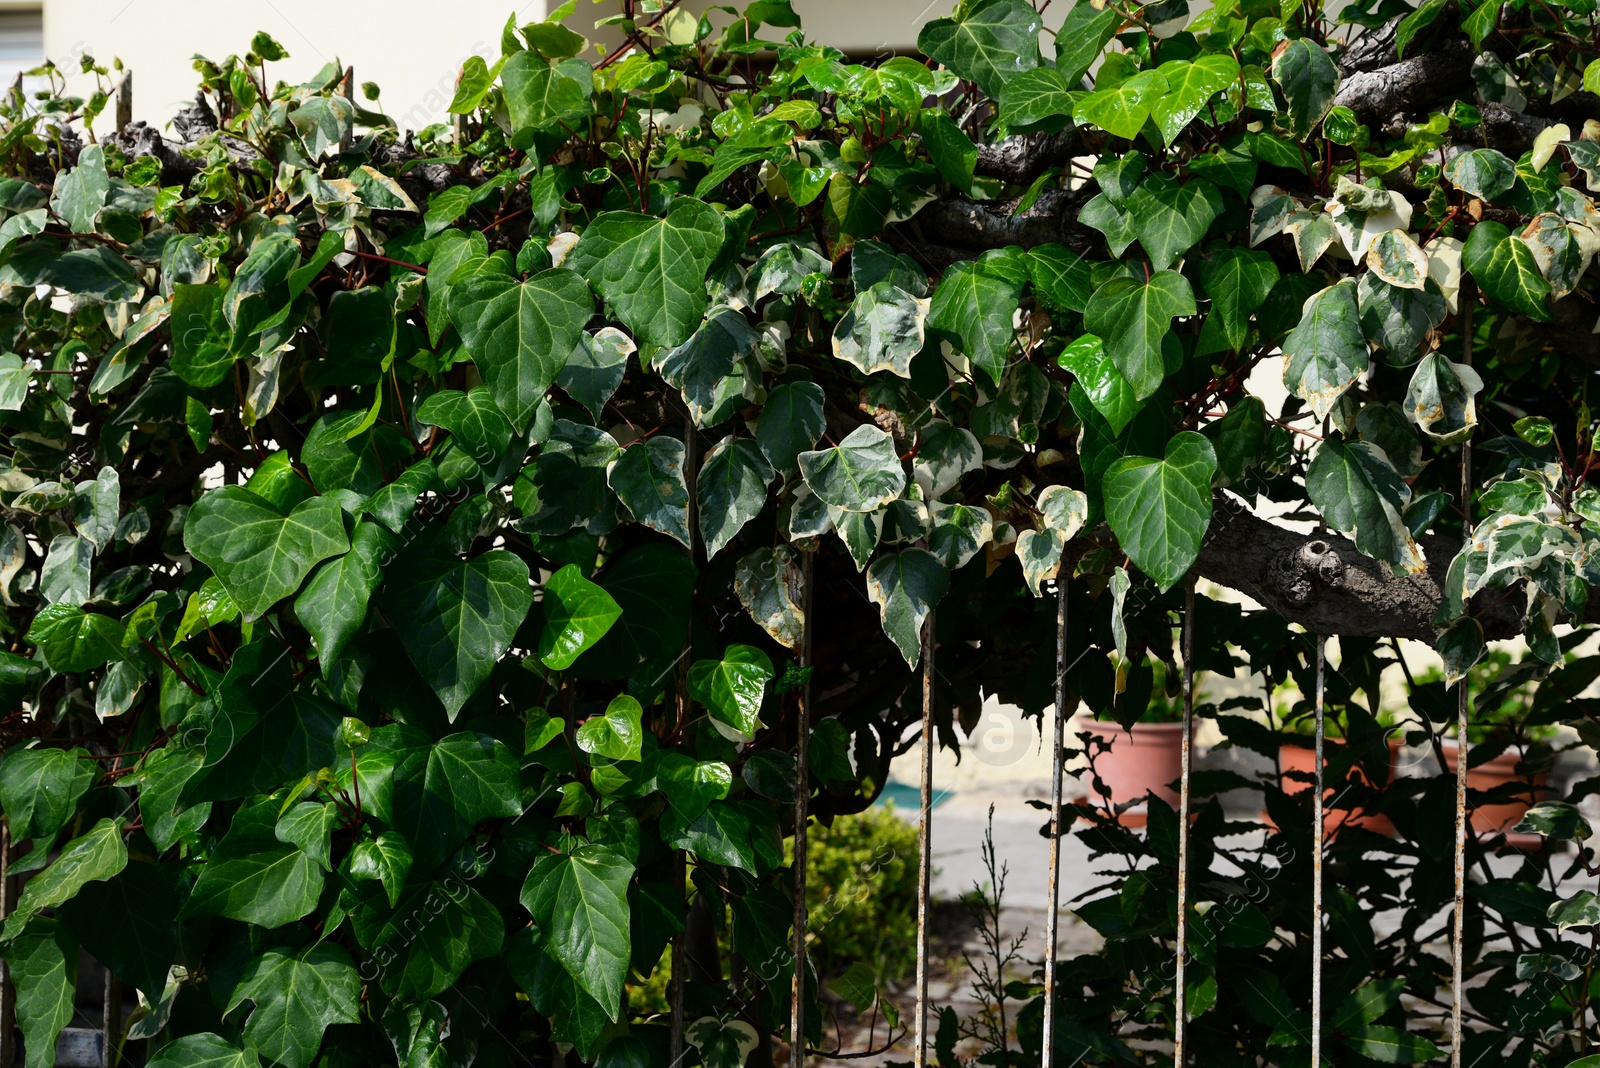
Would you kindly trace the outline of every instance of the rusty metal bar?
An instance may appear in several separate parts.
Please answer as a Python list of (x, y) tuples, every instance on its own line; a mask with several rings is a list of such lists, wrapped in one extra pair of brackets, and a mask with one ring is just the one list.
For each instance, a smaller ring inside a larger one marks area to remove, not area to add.
[(918, 895), (917, 918), (915, 1037), (913, 1068), (925, 1068), (927, 1061), (929, 914), (931, 859), (932, 764), (934, 741), (933, 700), (935, 614), (931, 608), (924, 623), (921, 655), (923, 670), (923, 713), (922, 720)]
[(1044, 999), (1042, 1034), (1041, 1068), (1052, 1068), (1058, 935), (1059, 875), (1063, 765), (1064, 725), (1067, 716), (1065, 675), (1067, 666), (1068, 577), (1057, 575), (1057, 625), (1054, 736), (1052, 755), (1052, 802), (1050, 819), (1046, 929), (1046, 955), (1044, 973)]
[(122, 1010), (123, 989), (121, 984), (107, 967), (104, 977), (102, 1016), (102, 1029), (104, 1037), (104, 1063), (108, 1068), (112, 1068), (121, 1062)]
[[(1452, 1039), (1451, 1068), (1461, 1068), (1463, 1061), (1463, 1036), (1461, 1014), (1464, 984), (1464, 925), (1466, 905), (1465, 881), (1467, 830), (1467, 775), (1469, 748), (1468, 733), (1468, 679), (1464, 676), (1457, 684), (1457, 723), (1458, 745), (1456, 775), (1454, 862), (1454, 908), (1453, 912), (1451, 1006)], [(1464, 277), (1458, 296), (1461, 317), (1462, 345), (1462, 362), (1470, 365), (1473, 359), (1472, 313), (1476, 295), (1476, 284), (1472, 279)], [(1463, 537), (1470, 536), (1472, 525), (1472, 447), (1470, 438), (1461, 445), (1461, 503)]]
[(119, 132), (131, 125), (133, 120), (132, 101), (132, 91), (133, 83), (131, 70), (125, 70), (116, 94), (116, 127)]
[(1314, 757), (1312, 881), (1313, 913), (1312, 945), (1311, 1066), (1321, 1066), (1321, 1023), (1323, 964), (1323, 904), (1324, 806), (1325, 680), (1326, 638), (1319, 634), (1316, 639), (1315, 656), (1315, 753)]
[[(687, 928), (687, 919), (685, 929), (674, 935), (671, 944), (671, 972), (669, 994), (671, 1013), (669, 1039), (670, 1065), (674, 1068), (681, 1064), (684, 1057), (685, 987), (688, 966), (685, 943)], [(686, 525), (689, 536), (690, 562), (694, 563), (697, 523), (697, 451), (698, 441), (693, 415), (685, 416), (684, 433), (685, 456), (684, 475), (686, 494)], [(681, 731), (688, 720), (689, 706), (687, 678), (693, 639), (692, 624), (685, 638), (683, 650), (676, 664), (676, 721), (674, 732)], [(686, 891), (686, 861), (684, 852), (674, 851), (675, 884), (680, 894)], [(464, 120), (464, 116), (458, 116), (458, 123)]]
[[(353, 112), (357, 107), (353, 66), (348, 66), (345, 71), (342, 87), (342, 94), (351, 106)], [(354, 116), (352, 115), (350, 124), (341, 136), (340, 149), (341, 153), (348, 153), (353, 146)]]
[(1182, 688), (1184, 709), (1181, 742), (1181, 757), (1177, 891), (1176, 961), (1174, 987), (1174, 1068), (1185, 1068), (1186, 1002), (1186, 960), (1187, 938), (1189, 827), (1194, 695), (1194, 666), (1193, 662), (1195, 578), (1191, 573), (1186, 583), (1182, 646), (1183, 671)]
[[(808, 799), (809, 787), (808, 742), (810, 727), (812, 689), (809, 674), (799, 690), (794, 848), (793, 976), (791, 990), (790, 1068), (804, 1068), (806, 1045), (804, 1020), (807, 921), (806, 883)], [(814, 562), (813, 553), (802, 554), (802, 601), (803, 623), (801, 650), (801, 668), (811, 668), (813, 657), (812, 595)]]

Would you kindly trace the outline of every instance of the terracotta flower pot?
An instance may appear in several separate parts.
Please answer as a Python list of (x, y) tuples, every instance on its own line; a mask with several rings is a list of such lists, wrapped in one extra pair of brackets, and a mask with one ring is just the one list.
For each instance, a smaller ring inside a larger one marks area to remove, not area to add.
[[(1518, 775), (1516, 768), (1524, 753), (1520, 747), (1512, 747), (1492, 759), (1467, 771), (1467, 783), (1470, 790), (1487, 791), (1511, 783), (1518, 784), (1522, 795), (1510, 802), (1480, 805), (1471, 809), (1470, 824), (1479, 837), (1488, 837), (1500, 832), (1506, 832), (1508, 844), (1522, 848), (1535, 848), (1544, 843), (1543, 836), (1511, 833), (1511, 828), (1517, 824), (1530, 806), (1542, 795), (1547, 776), (1542, 772), (1529, 777)], [(1461, 749), (1456, 739), (1442, 739), (1441, 746), (1447, 773), (1453, 776), (1456, 772)]]
[[(1279, 755), (1280, 767), (1283, 777), (1279, 785), (1285, 794), (1294, 795), (1310, 789), (1313, 783), (1298, 777), (1290, 778), (1287, 773), (1294, 772), (1310, 777), (1315, 774), (1315, 750), (1313, 740), (1307, 739), (1305, 744), (1287, 744), (1281, 747)], [(1360, 810), (1324, 807), (1324, 834), (1330, 838), (1343, 826), (1359, 827), (1377, 834), (1391, 835), (1396, 830), (1389, 818), (1380, 814), (1366, 814)], [(1387, 743), (1389, 757), (1387, 779), (1379, 787), (1387, 786), (1394, 778), (1398, 755), (1403, 743), (1398, 739), (1389, 739)], [(1341, 740), (1325, 740), (1325, 760), (1329, 760), (1335, 750), (1347, 744)], [(1325, 786), (1325, 806), (1337, 796), (1338, 786)], [(1361, 780), (1371, 785), (1359, 763), (1354, 770)], [(1264, 817), (1269, 826), (1274, 825), (1269, 817)]]
[[(1153, 793), (1175, 810), (1180, 806), (1178, 794), (1170, 785), (1181, 776), (1182, 723), (1135, 723), (1129, 733), (1116, 723), (1085, 719), (1078, 722), (1075, 729), (1088, 732), (1109, 742), (1110, 749), (1095, 756), (1095, 766), (1099, 777), (1110, 791), (1113, 805), (1142, 801), (1121, 815), (1121, 822), (1130, 826), (1142, 826), (1146, 821), (1146, 794)], [(1083, 781), (1085, 788), (1093, 789), (1085, 771)]]

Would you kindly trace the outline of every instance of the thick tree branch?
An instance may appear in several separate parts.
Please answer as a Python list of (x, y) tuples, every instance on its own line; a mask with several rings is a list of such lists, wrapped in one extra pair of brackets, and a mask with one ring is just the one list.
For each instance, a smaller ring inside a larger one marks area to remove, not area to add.
[(1420, 112), (1434, 101), (1472, 88), (1471, 70), (1474, 54), (1465, 38), (1451, 37), (1426, 50), (1377, 69), (1348, 73), (1335, 94), (1335, 104), (1348, 107), (1364, 118), (1386, 119), (1397, 112)]
[(956, 260), (972, 258), (976, 251), (1012, 245), (1028, 248), (1049, 242), (1058, 242), (1081, 254), (1088, 254), (1100, 240), (1098, 232), (1078, 222), (1077, 214), (1089, 195), (1061, 187), (1046, 188), (1026, 211), (1013, 213), (1018, 200), (982, 202), (956, 196), (931, 203), (901, 229), (928, 259), (943, 266)]
[[(1456, 540), (1439, 536), (1419, 539), (1429, 563), (1426, 572), (1397, 578), (1386, 566), (1362, 554), (1349, 539), (1332, 533), (1307, 533), (1282, 527), (1256, 516), (1238, 498), (1217, 494), (1214, 516), (1194, 569), (1198, 575), (1250, 597), (1265, 608), (1316, 633), (1332, 636), (1401, 637), (1433, 644), (1440, 630), (1432, 621), (1443, 599), (1442, 591), (1448, 567), (1460, 546)], [(1525, 599), (1519, 587), (1480, 595), (1470, 607), (1490, 640), (1508, 639), (1522, 632)], [(1116, 542), (1109, 529), (1103, 526), (1084, 539), (1083, 548)], [(1600, 611), (1590, 610), (1583, 622), (1600, 622)]]
[(1052, 167), (1066, 165), (1073, 154), (1075, 139), (1072, 133), (1063, 132), (1052, 134), (1045, 133), (1012, 136), (993, 144), (981, 144), (977, 147), (978, 155), (975, 166), (975, 171), (978, 176), (997, 178), (1012, 184), (1027, 184)]

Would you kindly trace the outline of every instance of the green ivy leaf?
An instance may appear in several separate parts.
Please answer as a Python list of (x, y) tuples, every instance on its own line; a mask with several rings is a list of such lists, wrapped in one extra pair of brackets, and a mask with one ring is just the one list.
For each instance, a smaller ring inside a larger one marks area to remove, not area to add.
[(1135, 396), (1133, 388), (1104, 349), (1101, 339), (1093, 334), (1085, 334), (1066, 346), (1058, 358), (1060, 365), (1071, 371), (1092, 405), (1106, 420), (1114, 434), (1120, 435), (1142, 406), (1143, 402)]
[(919, 131), (930, 159), (947, 182), (965, 192), (970, 189), (978, 156), (978, 149), (943, 108), (921, 112), (919, 119)]
[(531, 607), (533, 601), (528, 565), (507, 550), (493, 550), (470, 560), (413, 551), (402, 555), (388, 570), (383, 600), (385, 613), (421, 676), (437, 694), (451, 720), (489, 677)]
[(351, 877), (358, 880), (377, 879), (386, 891), (391, 907), (396, 905), (414, 861), (412, 850), (402, 835), (392, 831), (384, 831), (370, 841), (356, 843), (351, 851), (349, 864)]
[(213, 1033), (205, 1032), (180, 1037), (162, 1047), (148, 1062), (150, 1068), (261, 1068), (261, 1063), (255, 1050), (247, 1046), (241, 1047)]
[(946, 337), (995, 383), (1003, 377), (1007, 356), (1015, 339), (1014, 318), (1028, 280), (1027, 263), (1021, 248), (1010, 246), (985, 252), (975, 261), (959, 262), (947, 270), (934, 293), (927, 311), (927, 329)]
[(729, 437), (717, 443), (708, 453), (696, 481), (700, 535), (708, 559), (713, 557), (732, 540), (747, 523), (759, 514), (766, 500), (769, 486), (775, 476), (754, 439)]
[(494, 401), (519, 433), (525, 431), (549, 386), (554, 383), (583, 335), (583, 329), (594, 312), (593, 300), (581, 276), (571, 270), (557, 268), (539, 273), (525, 282), (492, 273), (475, 274), (451, 285), (449, 312)]
[(1360, 323), (1355, 284), (1347, 280), (1321, 290), (1306, 301), (1299, 322), (1283, 341), (1285, 385), (1308, 404), (1319, 419), (1325, 417), (1344, 392), (1368, 368), (1369, 354)]
[(630, 956), (628, 885), (634, 875), (634, 866), (622, 857), (599, 845), (581, 845), (570, 853), (544, 854), (534, 863), (519, 898), (545, 936), (544, 951), (560, 963), (576, 984), (599, 1004), (610, 1019), (617, 1020)]
[(1460, 153), (1446, 163), (1444, 173), (1445, 179), (1464, 192), (1487, 201), (1492, 201), (1509, 191), (1515, 183), (1517, 175), (1514, 162), (1499, 151), (1491, 148), (1479, 148)]
[[(505, 921), (498, 909), (474, 889), (455, 877), (411, 883), (393, 909), (386, 908), (381, 890), (374, 887), (350, 914), (358, 942), (378, 961), (378, 985), (392, 997), (414, 1002), (433, 998), (449, 989), (474, 962), (499, 955), (505, 940)], [(418, 915), (428, 915), (427, 923), (418, 924)]]
[(305, 1068), (313, 1061), (329, 1025), (359, 1022), (360, 979), (347, 953), (336, 945), (320, 943), (292, 955), (273, 949), (250, 962), (230, 998), (225, 1012), (230, 1012), (248, 1000), (255, 1005), (244, 1025), (243, 1038), (261, 1053), (285, 1068)]
[(247, 621), (255, 620), (282, 599), (296, 592), (312, 569), (324, 559), (349, 551), (342, 512), (336, 501), (326, 497), (311, 497), (290, 510), (280, 508), (243, 487), (223, 487), (203, 495), (190, 511), (184, 530), (184, 545), (193, 556), (211, 568)]
[(1159, 271), (1169, 267), (1202, 239), (1213, 221), (1222, 211), (1221, 196), (1215, 185), (1203, 179), (1194, 179), (1181, 184), (1165, 175), (1151, 175), (1143, 180), (1137, 190), (1127, 199), (1126, 208), (1141, 244), (1150, 258), (1152, 268)]
[(1011, 75), (1038, 67), (1040, 62), (1038, 36), (1043, 24), (1033, 6), (1021, 0), (992, 0), (988, 3), (972, 6), (958, 19), (942, 18), (929, 21), (919, 33), (917, 47), (923, 53), (966, 79), (976, 82), (987, 96), (998, 98), (1006, 81)]
[(579, 726), (576, 733), (576, 741), (579, 749), (594, 756), (615, 761), (638, 761), (642, 759), (642, 709), (638, 701), (626, 695), (621, 695), (612, 699), (602, 715), (592, 717)]
[(1421, 290), (1393, 286), (1370, 271), (1362, 274), (1357, 284), (1357, 294), (1362, 332), (1368, 341), (1381, 347), (1395, 363), (1407, 363), (1433, 328), (1443, 321), (1447, 310), (1445, 300), (1431, 282)]
[(830, 506), (853, 512), (873, 512), (900, 496), (906, 485), (905, 471), (889, 434), (872, 424), (863, 424), (851, 432), (836, 447), (799, 454), (798, 462), (806, 484), (818, 498)]
[(75, 812), (78, 804), (97, 777), (95, 766), (86, 749), (17, 748), (8, 752), (0, 763), (0, 801), (13, 839), (53, 839)]
[(58, 1034), (73, 1018), (77, 983), (78, 948), (72, 942), (68, 931), (54, 920), (40, 919), (33, 922), (26, 933), (13, 940), (6, 948), (9, 977), (15, 988), (16, 1026), (21, 1030), (26, 1050), (25, 1068), (51, 1068), (55, 1063)]
[(662, 433), (624, 449), (607, 474), (608, 484), (636, 521), (673, 538), (688, 549), (692, 545), (688, 521), (688, 493), (684, 473), (686, 450), (683, 442)]
[(180, 285), (174, 287), (169, 320), (172, 340), (170, 366), (173, 372), (190, 385), (202, 390), (217, 385), (226, 378), (235, 360), (229, 328), (223, 313), (223, 288), (213, 285)]
[(1163, 460), (1129, 455), (1113, 463), (1104, 476), (1103, 491), (1107, 520), (1121, 547), (1138, 567), (1165, 592), (1183, 579), (1198, 556), (1212, 516), (1211, 483), (1217, 469), (1216, 455), (1209, 441), (1198, 433), (1187, 431), (1175, 435), (1167, 444)]
[(1131, 140), (1137, 136), (1150, 118), (1156, 102), (1168, 92), (1167, 80), (1158, 70), (1140, 72), (1110, 88), (1101, 88), (1081, 98), (1074, 108), (1075, 122), (1095, 125), (1116, 137)]
[(1083, 313), (1094, 290), (1091, 280), (1091, 262), (1058, 244), (1048, 243), (1027, 250), (1027, 264), (1035, 295), (1053, 310)]
[(931, 552), (911, 547), (900, 552), (881, 555), (867, 571), (868, 596), (879, 608), (884, 630), (900, 651), (908, 666), (914, 669), (920, 660), (923, 623), (928, 615), (949, 590), (950, 572)]
[(776, 675), (771, 662), (764, 652), (752, 646), (735, 644), (728, 647), (721, 661), (704, 660), (694, 663), (688, 672), (689, 697), (705, 707), (720, 732), (744, 742), (750, 741), (761, 726), (759, 715), (768, 683)]
[[(569, 256), (568, 264), (587, 278), (638, 340), (661, 346), (676, 346), (687, 340), (708, 305), (703, 281), (723, 242), (723, 220), (713, 208), (694, 198), (678, 197), (663, 219), (631, 212), (602, 212), (586, 230)], [(571, 352), (571, 343), (560, 351)]]
[(603, 588), (586, 578), (578, 566), (570, 563), (556, 572), (545, 585), (542, 605), (544, 622), (539, 641), (538, 654), (542, 662), (553, 670), (566, 670), (589, 648), (602, 638), (623, 613), (615, 600)]
[(369, 520), (357, 523), (349, 553), (320, 565), (295, 601), (295, 614), (311, 635), (323, 666), (334, 663), (349, 640), (355, 636), (367, 618), (369, 601), (383, 580), (384, 565), (393, 556), (398, 540), (384, 527)]
[(756, 441), (769, 464), (778, 472), (796, 471), (799, 454), (811, 450), (826, 428), (823, 406), (825, 395), (821, 387), (810, 380), (781, 384), (769, 393), (755, 430)]
[[(1250, 318), (1263, 304), (1281, 274), (1270, 255), (1260, 252), (1227, 248), (1201, 265), (1202, 282), (1212, 305), (1202, 333), (1213, 332), (1220, 334), (1228, 349), (1242, 352), (1248, 339)], [(1202, 351), (1208, 348), (1202, 340)]]
[(523, 51), (507, 57), (503, 62), (500, 73), (508, 115), (514, 132), (513, 145), (526, 149), (533, 144), (534, 135), (561, 126), (576, 128), (592, 109), (593, 69), (588, 63), (578, 59), (567, 59), (553, 65), (533, 51)]
[(1474, 226), (1461, 252), (1462, 267), (1474, 277), (1485, 295), (1538, 322), (1550, 322), (1551, 314), (1546, 302), (1551, 287), (1540, 271), (1532, 246), (1520, 236), (1511, 235), (1507, 227), (1500, 223), (1486, 220)]
[(1357, 548), (1367, 555), (1389, 565), (1398, 574), (1420, 572), (1424, 566), (1417, 547), (1402, 517), (1412, 493), (1380, 448), (1367, 442), (1345, 442), (1330, 437), (1320, 445), (1306, 473), (1307, 495), (1331, 528), (1354, 535)]
[(128, 862), (128, 851), (122, 837), (126, 820), (105, 818), (100, 820), (84, 834), (68, 843), (50, 865), (29, 880), (16, 904), (16, 909), (7, 919), (0, 935), (0, 942), (9, 942), (17, 937), (43, 909), (57, 907), (74, 897), (88, 882), (108, 880), (120, 873)]
[(483, 471), (492, 471), (511, 444), (514, 432), (512, 425), (494, 399), (489, 388), (477, 386), (466, 392), (455, 390), (442, 390), (429, 396), (416, 410), (415, 419), (423, 425), (440, 427), (450, 432), (453, 438), (467, 450)]
[(1220, 53), (1199, 55), (1194, 61), (1174, 60), (1162, 63), (1158, 70), (1167, 83), (1167, 91), (1152, 103), (1151, 114), (1166, 143), (1171, 145), (1214, 95), (1237, 82), (1240, 72), (1239, 63), (1231, 56)]
[(28, 632), (28, 640), (38, 646), (53, 671), (63, 674), (91, 671), (123, 656), (124, 629), (122, 624), (109, 616), (88, 612), (79, 605), (56, 603), (42, 608), (35, 616)]
[(1084, 315), (1085, 328), (1102, 339), (1105, 350), (1133, 389), (1135, 398), (1141, 401), (1153, 394), (1161, 385), (1169, 371), (1176, 371), (1182, 362), (1182, 347), (1170, 324), (1174, 316), (1190, 316), (1198, 310), (1189, 280), (1174, 270), (1157, 271), (1143, 282), (1121, 274), (1097, 288)]

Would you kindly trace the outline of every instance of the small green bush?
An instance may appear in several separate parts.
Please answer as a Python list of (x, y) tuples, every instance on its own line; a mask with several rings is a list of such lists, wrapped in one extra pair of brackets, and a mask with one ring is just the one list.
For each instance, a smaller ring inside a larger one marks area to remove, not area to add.
[[(806, 863), (809, 943), (813, 961), (822, 976), (837, 974), (856, 961), (868, 961), (882, 982), (893, 981), (908, 973), (914, 963), (918, 832), (916, 826), (895, 814), (892, 808), (872, 808), (860, 814), (836, 819), (830, 827), (812, 826)], [(786, 858), (793, 863), (792, 841)]]

